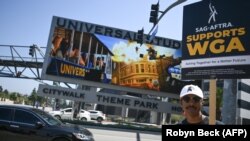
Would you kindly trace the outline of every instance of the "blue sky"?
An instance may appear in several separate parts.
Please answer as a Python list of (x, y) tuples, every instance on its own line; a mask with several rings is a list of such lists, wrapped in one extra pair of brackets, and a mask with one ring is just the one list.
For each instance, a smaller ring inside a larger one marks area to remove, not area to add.
[[(44, 47), (47, 45), (52, 16), (58, 16), (92, 23), (136, 32), (143, 27), (146, 34), (151, 29), (152, 25), (149, 21), (150, 10), (152, 4), (156, 4), (159, 0), (35, 0), (0, 0), (0, 44), (3, 45), (17, 45), (28, 46), (34, 44)], [(183, 6), (192, 3), (199, 1), (200, 0), (189, 0), (170, 10), (159, 23), (157, 36), (179, 40), (182, 38), (182, 22)], [(33, 80), (29, 80), (10, 78), (0, 78), (0, 85), (5, 89), (7, 89), (11, 92), (19, 92), (25, 94), (30, 94), (34, 88), (38, 88), (38, 82)], [(163, 11), (171, 4), (177, 0), (160, 0), (160, 10)]]

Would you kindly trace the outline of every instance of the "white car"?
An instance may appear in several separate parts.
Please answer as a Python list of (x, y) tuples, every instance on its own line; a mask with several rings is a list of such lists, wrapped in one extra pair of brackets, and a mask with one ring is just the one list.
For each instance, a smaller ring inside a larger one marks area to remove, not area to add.
[(88, 110), (90, 114), (91, 119), (96, 120), (99, 122), (101, 122), (106, 119), (106, 115), (101, 111), (95, 110)]
[[(49, 114), (50, 114), (58, 119), (72, 119), (72, 108), (66, 108), (59, 111), (50, 111)], [(81, 110), (77, 118), (83, 121), (89, 121), (91, 120), (90, 113), (88, 111), (81, 109)]]

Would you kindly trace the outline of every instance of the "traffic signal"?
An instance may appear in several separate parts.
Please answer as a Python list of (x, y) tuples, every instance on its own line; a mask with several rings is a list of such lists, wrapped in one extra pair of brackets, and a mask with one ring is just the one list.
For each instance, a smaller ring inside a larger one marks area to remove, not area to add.
[(34, 57), (35, 49), (35, 45), (31, 45), (33, 46), (30, 46), (29, 52), (29, 56), (30, 54), (33, 58)]
[(142, 46), (143, 43), (144, 31), (143, 27), (142, 30), (138, 30), (137, 35), (137, 42), (141, 44)]
[(159, 2), (156, 4), (152, 4), (151, 6), (151, 10), (149, 22), (154, 23), (152, 24), (156, 25), (158, 20), (159, 6)]
[(149, 47), (151, 48), (147, 49), (149, 57), (149, 60), (154, 60), (158, 58), (156, 58), (157, 54), (157, 50), (156, 52), (153, 48)]
[(16, 75), (16, 77), (20, 77), (22, 73), (23, 72), (18, 71)]

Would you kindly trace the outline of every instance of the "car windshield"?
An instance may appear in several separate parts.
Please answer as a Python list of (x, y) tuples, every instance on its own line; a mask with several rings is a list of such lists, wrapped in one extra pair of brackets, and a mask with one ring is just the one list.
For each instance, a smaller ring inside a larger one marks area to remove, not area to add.
[(41, 110), (37, 109), (31, 109), (42, 118), (48, 123), (51, 125), (59, 125), (63, 123), (49, 114)]

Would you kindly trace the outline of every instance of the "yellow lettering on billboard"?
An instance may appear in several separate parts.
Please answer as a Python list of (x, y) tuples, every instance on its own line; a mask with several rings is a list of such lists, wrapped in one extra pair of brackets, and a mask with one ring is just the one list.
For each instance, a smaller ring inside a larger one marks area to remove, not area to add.
[(84, 77), (85, 75), (85, 70), (82, 68), (75, 66), (69, 65), (62, 63), (60, 67), (60, 73), (62, 74), (69, 75), (80, 76)]
[(226, 40), (222, 39), (218, 39), (214, 40), (210, 43), (209, 41), (205, 41), (202, 46), (201, 43), (202, 42), (196, 42), (195, 41), (194, 46), (190, 43), (187, 44), (187, 46), (190, 56), (193, 56), (197, 54), (198, 52), (198, 55), (204, 55), (207, 51), (208, 46), (211, 53), (217, 54), (225, 52), (232, 52), (232, 50), (236, 50), (240, 52), (245, 51), (245, 49), (240, 40), (238, 37), (232, 37), (230, 41), (226, 48), (224, 41)]
[(208, 40), (212, 38), (218, 39), (221, 38), (229, 37), (240, 36), (245, 35), (246, 31), (245, 32), (245, 28), (233, 28), (231, 29), (227, 29), (220, 31), (210, 32), (198, 34), (192, 35), (188, 35), (186, 38), (186, 42), (190, 42), (194, 41), (193, 42), (197, 41)]
[[(210, 32), (193, 35), (188, 35), (186, 38), (187, 45), (188, 51), (190, 56), (199, 55), (205, 55), (207, 51), (209, 51), (214, 54), (227, 53), (229, 53), (233, 51), (233, 50), (236, 51), (241, 52), (245, 51), (245, 49), (239, 37), (240, 36), (242, 36), (246, 34), (245, 28), (241, 27), (242, 28), (237, 28), (227, 29), (220, 31)], [(229, 43), (227, 42), (228, 40), (229, 42)]]
[(238, 35), (243, 35), (247, 32), (245, 32), (245, 28), (239, 28), (238, 31), (239, 32)]
[(195, 42), (194, 47), (193, 47), (191, 43), (188, 43), (187, 45), (190, 56), (194, 56), (197, 52), (197, 50), (199, 55), (204, 55), (206, 52), (209, 42), (210, 41), (205, 41), (203, 45), (201, 45), (201, 42)]
[(229, 43), (228, 48), (227, 46), (226, 52), (230, 52), (235, 49), (236, 50), (238, 50), (240, 52), (245, 51), (245, 49), (242, 44), (238, 37), (233, 37)]
[[(212, 41), (210, 44), (210, 51), (215, 54), (222, 53), (225, 51), (225, 45), (222, 44), (224, 44), (224, 40), (220, 39), (219, 39)], [(218, 45), (220, 46), (217, 46)]]

